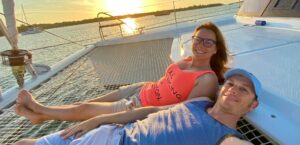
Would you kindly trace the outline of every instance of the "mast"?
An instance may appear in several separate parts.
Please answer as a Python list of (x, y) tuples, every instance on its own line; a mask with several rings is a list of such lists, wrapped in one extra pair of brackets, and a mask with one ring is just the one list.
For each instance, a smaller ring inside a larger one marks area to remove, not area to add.
[[(14, 9), (15, 3), (14, 5), (14, 0), (2, 0), (4, 14), (5, 16), (7, 29), (0, 18), (0, 29), (3, 33), (11, 45), (12, 49), (13, 50), (6, 50), (0, 53), (2, 58), (2, 62), (3, 64), (11, 67), (12, 71), (13, 74), (16, 79), (20, 89), (24, 87), (24, 77), (26, 70), (25, 71), (25, 66), (29, 66), (26, 68), (30, 68), (29, 71), (32, 67), (32, 56), (30, 52), (26, 50), (20, 49), (18, 47), (18, 31), (16, 25), (15, 13)], [(36, 74), (34, 70), (32, 70), (34, 78), (35, 76), (36, 78)]]
[(14, 7), (15, 5), (14, 0), (2, 0), (3, 9), (6, 21), (7, 30), (8, 34), (8, 38), (12, 43), (12, 48), (13, 50), (17, 50), (18, 48), (18, 31), (16, 25), (15, 14)]

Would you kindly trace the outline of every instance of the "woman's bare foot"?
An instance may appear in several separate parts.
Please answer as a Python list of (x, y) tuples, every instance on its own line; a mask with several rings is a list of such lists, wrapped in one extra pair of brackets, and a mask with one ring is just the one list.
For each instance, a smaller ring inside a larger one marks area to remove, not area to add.
[(19, 92), (18, 97), (16, 101), (18, 103), (16, 104), (25, 105), (23, 106), (31, 110), (36, 113), (42, 113), (40, 112), (42, 109), (43, 105), (42, 105), (36, 101), (31, 93), (24, 89), (23, 89)]
[(33, 112), (24, 106), (25, 105), (20, 104), (16, 104), (15, 109), (16, 114), (21, 115), (19, 116), (23, 116), (30, 120), (31, 123), (34, 124), (39, 124), (44, 122), (44, 120), (42, 116), (40, 114)]

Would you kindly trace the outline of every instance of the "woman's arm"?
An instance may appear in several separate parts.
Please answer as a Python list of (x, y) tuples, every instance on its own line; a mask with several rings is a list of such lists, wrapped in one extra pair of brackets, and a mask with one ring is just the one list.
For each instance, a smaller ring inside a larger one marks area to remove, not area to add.
[(138, 120), (140, 120), (146, 118), (149, 114), (163, 110), (164, 110), (171, 106), (167, 106), (169, 107), (145, 107), (139, 108), (132, 110), (114, 113), (110, 114), (106, 114), (100, 115), (82, 122), (76, 125), (70, 127), (64, 130), (61, 134), (61, 136), (65, 139), (66, 139), (75, 134), (76, 134), (76, 138), (77, 138), (81, 136), (87, 132), (97, 127), (102, 124), (108, 124), (112, 123), (119, 124), (124, 124)]
[(196, 98), (197, 97), (204, 97), (202, 96), (208, 97), (213, 100), (217, 93), (218, 89), (218, 80), (216, 75), (212, 73), (208, 73), (206, 74), (205, 74), (196, 79), (196, 81), (195, 85), (190, 93), (188, 97), (188, 99)]

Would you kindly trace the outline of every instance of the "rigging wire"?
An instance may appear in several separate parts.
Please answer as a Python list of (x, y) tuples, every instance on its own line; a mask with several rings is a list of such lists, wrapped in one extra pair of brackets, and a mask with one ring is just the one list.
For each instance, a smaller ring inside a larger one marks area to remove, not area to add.
[[(43, 49), (51, 48), (54, 47), (52, 48), (59, 46), (65, 45), (68, 44), (73, 44), (70, 42), (65, 42), (67, 43), (62, 43), (54, 45), (46, 46), (37, 48), (29, 49), (27, 50), (32, 51)], [(89, 40), (98, 39), (100, 38), (98, 37), (94, 37), (92, 38), (84, 39), (76, 41), (74, 42), (81, 42)], [(85, 47), (94, 43), (90, 43), (88, 44), (81, 45), (79, 46), (84, 46)]]
[[(63, 37), (53, 33), (46, 30), (42, 30), (42, 31), (54, 36), (66, 41), (69, 41), (67, 42), (71, 43), (81, 46), (85, 47), (85, 46), (81, 44), (76, 42), (77, 41), (73, 41), (69, 39)], [(17, 21), (28, 26), (34, 26), (30, 24), (21, 20), (17, 19), (15, 20)], [(4, 13), (0, 12), (1, 15), (5, 16)]]

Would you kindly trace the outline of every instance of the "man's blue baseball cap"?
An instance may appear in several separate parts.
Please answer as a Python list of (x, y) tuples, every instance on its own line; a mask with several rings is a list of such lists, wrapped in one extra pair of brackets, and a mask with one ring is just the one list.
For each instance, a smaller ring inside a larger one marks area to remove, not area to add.
[(240, 75), (245, 77), (251, 81), (254, 87), (255, 91), (256, 97), (260, 97), (262, 89), (260, 81), (258, 80), (256, 76), (255, 76), (251, 73), (243, 69), (237, 68), (231, 68), (233, 69), (229, 69), (224, 75), (225, 80), (226, 80), (231, 77), (235, 75)]

